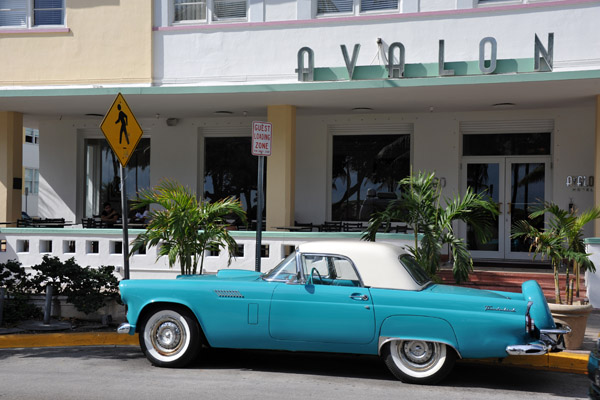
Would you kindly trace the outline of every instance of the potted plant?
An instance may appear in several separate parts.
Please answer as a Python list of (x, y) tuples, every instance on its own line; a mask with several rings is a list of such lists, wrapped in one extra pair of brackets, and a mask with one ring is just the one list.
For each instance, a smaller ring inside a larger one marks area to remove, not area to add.
[(451, 199), (445, 199), (445, 206), (441, 206), (442, 199), (440, 187), (434, 173), (421, 172), (415, 175), (412, 174), (400, 181), (402, 192), (399, 199), (391, 202), (385, 210), (373, 214), (363, 235), (363, 240), (375, 241), (376, 234), (383, 227), (394, 221), (403, 221), (414, 233), (414, 247), (410, 247), (409, 251), (432, 278), (436, 278), (439, 267), (441, 249), (445, 244), (449, 244), (453, 258), (453, 272), (455, 280), (459, 283), (468, 280), (469, 274), (472, 270), (472, 259), (465, 242), (455, 234), (453, 225), (455, 221), (461, 220), (472, 226), (476, 234), (485, 241), (491, 237), (492, 227), (494, 218), (498, 213), (496, 204), (468, 188), (463, 197), (457, 196)]
[[(555, 303), (549, 305), (556, 320), (570, 326), (573, 332), (565, 337), (565, 344), (568, 349), (576, 349), (580, 347), (584, 337), (587, 318), (592, 309), (592, 305), (573, 304), (573, 294), (579, 295), (579, 276), (580, 270), (595, 272), (595, 267), (585, 250), (585, 246), (583, 238), (583, 227), (588, 223), (600, 217), (600, 208), (595, 207), (579, 214), (575, 211), (571, 212), (562, 209), (552, 202), (544, 202), (540, 207), (529, 215), (529, 220), (518, 221), (513, 225), (511, 237), (516, 238), (524, 238), (530, 241), (530, 249), (534, 254), (534, 258), (539, 255), (543, 259), (550, 259), (553, 268), (555, 292)], [(565, 302), (562, 301), (559, 272), (562, 265), (566, 267), (565, 282)], [(544, 229), (539, 229), (531, 221), (545, 215), (549, 215)], [(576, 278), (571, 280), (570, 271), (575, 271)]]
[(226, 218), (233, 215), (245, 223), (246, 215), (239, 200), (232, 198), (217, 201), (212, 203), (198, 199), (189, 189), (176, 182), (169, 180), (164, 180), (152, 190), (143, 190), (139, 192), (139, 198), (133, 208), (137, 209), (157, 205), (162, 209), (150, 211), (148, 224), (145, 232), (139, 235), (132, 243), (131, 255), (142, 247), (160, 245), (158, 252), (158, 257), (167, 256), (170, 268), (178, 261), (181, 269), (181, 274), (196, 274), (200, 262), (199, 275), (203, 270), (204, 252), (208, 249), (215, 250), (227, 247), (230, 262), (235, 253), (237, 244), (229, 232), (228, 225)]

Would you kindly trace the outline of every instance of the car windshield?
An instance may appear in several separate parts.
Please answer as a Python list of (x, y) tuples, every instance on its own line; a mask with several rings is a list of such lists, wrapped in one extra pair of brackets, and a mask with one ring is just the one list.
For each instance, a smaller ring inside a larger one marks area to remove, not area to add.
[(292, 252), (287, 258), (282, 261), (274, 268), (265, 275), (263, 277), (264, 280), (273, 281), (287, 281), (293, 278), (297, 277), (296, 260), (296, 253)]
[(430, 282), (430, 278), (425, 271), (417, 262), (414, 257), (408, 254), (403, 254), (398, 257), (401, 263), (409, 273), (418, 285), (422, 286)]

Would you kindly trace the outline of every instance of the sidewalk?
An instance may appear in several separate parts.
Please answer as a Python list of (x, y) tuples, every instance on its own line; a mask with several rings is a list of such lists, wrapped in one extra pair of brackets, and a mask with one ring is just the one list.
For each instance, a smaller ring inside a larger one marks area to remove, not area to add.
[[(466, 360), (460, 362), (471, 363), (480, 363), (504, 365), (580, 374), (586, 374), (589, 353), (595, 346), (600, 333), (600, 309), (594, 309), (588, 319), (584, 342), (581, 350), (547, 354), (543, 356), (510, 356), (504, 359)], [(115, 329), (111, 331), (106, 329), (101, 331), (81, 332), (66, 332), (54, 333), (40, 332), (36, 333), (16, 334), (0, 329), (0, 349), (5, 348), (63, 347), (68, 346), (139, 346), (138, 335), (133, 336), (129, 335), (117, 334)]]

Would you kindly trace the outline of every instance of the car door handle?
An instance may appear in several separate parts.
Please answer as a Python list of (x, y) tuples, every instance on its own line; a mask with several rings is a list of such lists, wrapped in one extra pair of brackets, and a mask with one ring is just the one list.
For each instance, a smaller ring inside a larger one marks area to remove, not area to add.
[(358, 293), (354, 293), (349, 296), (349, 297), (354, 300), (358, 300), (365, 301), (369, 300), (369, 297), (366, 295)]

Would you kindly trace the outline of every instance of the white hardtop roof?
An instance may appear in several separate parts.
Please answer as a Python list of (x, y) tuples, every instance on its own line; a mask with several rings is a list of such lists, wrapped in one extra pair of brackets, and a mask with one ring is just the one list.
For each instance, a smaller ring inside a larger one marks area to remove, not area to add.
[(361, 240), (340, 240), (336, 241), (318, 241), (301, 243), (297, 248), (300, 253), (338, 255), (349, 258), (355, 265), (365, 286), (380, 288), (385, 288), (407, 290), (420, 290), (423, 286), (418, 285), (399, 260), (399, 256), (408, 253), (401, 247), (386, 243), (359, 241)]

